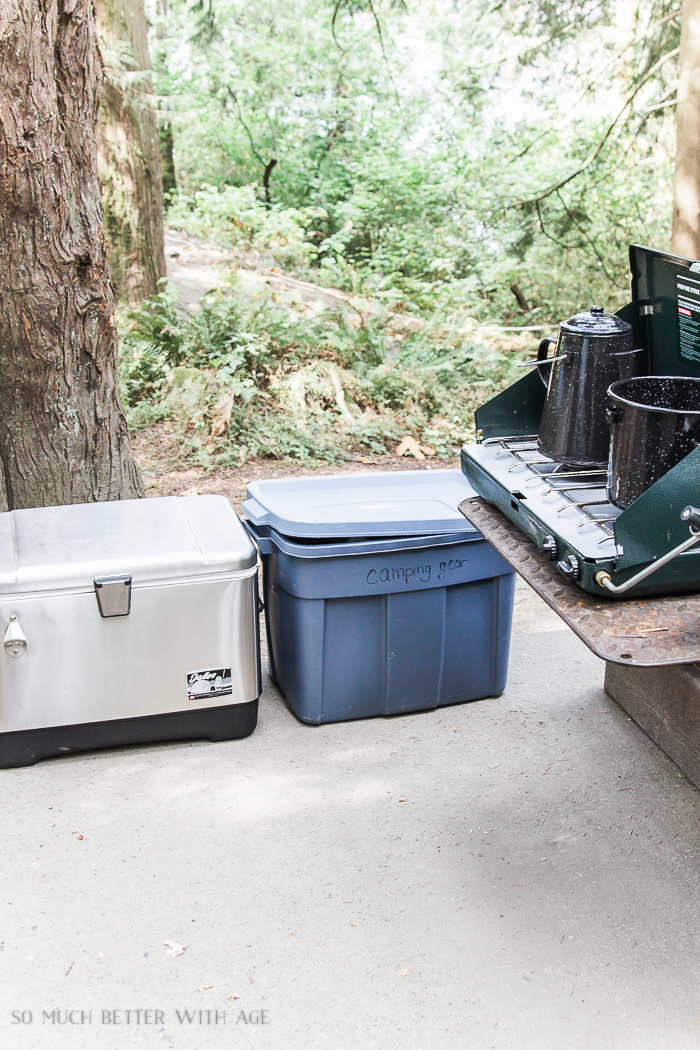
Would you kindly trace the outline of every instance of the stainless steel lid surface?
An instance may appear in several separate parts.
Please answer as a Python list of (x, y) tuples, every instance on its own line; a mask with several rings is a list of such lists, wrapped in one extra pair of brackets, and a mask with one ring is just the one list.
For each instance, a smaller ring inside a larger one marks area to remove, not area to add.
[(228, 498), (216, 494), (186, 497), (163, 497), (19, 510), (0, 514), (0, 594), (93, 587), (93, 578), (129, 573), (134, 586), (172, 579), (242, 571), (256, 566), (256, 551)]

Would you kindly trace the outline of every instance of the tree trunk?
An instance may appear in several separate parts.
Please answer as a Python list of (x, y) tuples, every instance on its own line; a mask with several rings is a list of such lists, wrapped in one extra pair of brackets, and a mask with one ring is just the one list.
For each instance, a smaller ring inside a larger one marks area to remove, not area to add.
[(165, 123), (159, 129), (159, 139), (161, 159), (163, 194), (174, 194), (177, 189), (176, 176), (174, 158), (174, 145), (172, 127), (170, 123)]
[(116, 371), (117, 349), (113, 292), (109, 278), (96, 158), (97, 115), (102, 77), (92, 0), (2, 0), (0, 7), (0, 247), (0, 472), (0, 510), (143, 496), (142, 484), (131, 452), (125, 419), (119, 402)]
[(672, 253), (696, 260), (700, 252), (700, 0), (683, 0), (677, 114), (677, 142), (674, 184), (674, 201), (671, 249)]
[[(172, 125), (168, 122), (162, 122), (159, 128), (160, 156), (161, 162), (163, 195), (175, 194), (177, 189), (176, 174), (174, 159), (174, 143)], [(164, 40), (166, 23), (169, 13), (168, 0), (157, 0), (156, 39)]]
[[(136, 306), (161, 290), (158, 282), (166, 276), (163, 237), (163, 191), (159, 140), (156, 116), (145, 98), (152, 90), (150, 81), (145, 75), (129, 90), (119, 84), (119, 71), (115, 69), (107, 76), (100, 114), (99, 158), (110, 268), (118, 299)], [(124, 56), (124, 45), (138, 71), (150, 70), (144, 0), (97, 0), (97, 11), (100, 30), (105, 46), (115, 54)]]

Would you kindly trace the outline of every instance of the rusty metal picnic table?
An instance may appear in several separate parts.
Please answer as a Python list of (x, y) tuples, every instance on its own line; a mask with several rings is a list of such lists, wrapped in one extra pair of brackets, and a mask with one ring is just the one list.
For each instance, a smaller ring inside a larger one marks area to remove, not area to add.
[(461, 512), (595, 654), (606, 662), (605, 689), (616, 701), (667, 754), (693, 782), (700, 785), (700, 670), (696, 665), (700, 660), (700, 594), (678, 595), (621, 600), (599, 600), (561, 577), (550, 560), (495, 507), (476, 497), (460, 504)]

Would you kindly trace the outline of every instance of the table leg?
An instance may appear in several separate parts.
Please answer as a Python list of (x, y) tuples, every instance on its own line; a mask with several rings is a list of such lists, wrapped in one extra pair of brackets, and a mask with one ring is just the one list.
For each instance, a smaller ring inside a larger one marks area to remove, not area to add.
[(605, 690), (670, 758), (693, 783), (700, 786), (700, 668), (694, 664), (648, 667), (628, 667), (608, 661), (605, 674)]

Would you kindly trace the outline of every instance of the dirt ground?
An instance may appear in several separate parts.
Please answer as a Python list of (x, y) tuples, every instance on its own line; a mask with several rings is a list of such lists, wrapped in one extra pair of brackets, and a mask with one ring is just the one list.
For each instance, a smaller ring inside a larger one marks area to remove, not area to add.
[[(259, 457), (250, 460), (242, 466), (208, 470), (202, 467), (182, 464), (172, 424), (166, 421), (132, 434), (132, 444), (149, 496), (213, 493), (227, 495), (238, 507), (245, 498), (246, 484), (251, 481), (276, 477), (428, 469), (459, 468), (459, 460), (433, 457), (417, 460), (411, 456), (350, 454), (344, 463), (283, 463), (278, 460)], [(303, 302), (310, 303), (316, 298), (330, 295), (347, 299), (343, 293), (321, 288), (277, 271), (266, 269), (253, 253), (228, 250), (214, 243), (166, 227), (165, 248), (168, 282), (176, 291), (179, 308), (194, 313), (203, 293), (222, 283), (233, 267), (245, 287), (256, 293), (274, 291), (283, 285), (286, 291), (297, 293)]]
[(369, 456), (351, 452), (347, 461), (339, 464), (321, 463), (283, 463), (278, 460), (259, 457), (250, 460), (240, 467), (229, 467), (211, 470), (196, 466), (184, 466), (177, 462), (176, 446), (170, 425), (166, 422), (141, 430), (132, 436), (132, 443), (137, 461), (142, 472), (147, 496), (190, 495), (210, 493), (226, 495), (237, 507), (245, 498), (246, 485), (251, 481), (277, 477), (314, 475), (459, 468), (459, 460), (431, 458), (421, 461), (409, 456), (381, 455)]

